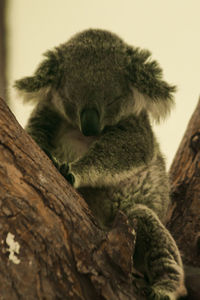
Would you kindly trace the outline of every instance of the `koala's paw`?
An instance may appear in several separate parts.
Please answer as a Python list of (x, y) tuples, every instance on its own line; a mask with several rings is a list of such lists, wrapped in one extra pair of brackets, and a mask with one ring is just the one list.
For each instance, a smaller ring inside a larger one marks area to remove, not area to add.
[(171, 292), (165, 290), (158, 287), (153, 287), (145, 289), (145, 293), (147, 296), (149, 300), (174, 300), (176, 299), (172, 294)]
[(73, 173), (72, 175), (69, 171), (69, 165), (65, 163), (61, 165), (59, 169), (60, 172), (67, 181), (73, 186), (75, 181), (75, 179), (73, 175)]

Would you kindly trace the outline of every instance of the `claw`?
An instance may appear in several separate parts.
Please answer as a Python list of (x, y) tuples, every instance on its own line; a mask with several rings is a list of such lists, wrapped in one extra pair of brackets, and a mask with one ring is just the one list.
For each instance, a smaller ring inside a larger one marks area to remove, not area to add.
[(61, 165), (59, 169), (61, 174), (62, 174), (65, 179), (73, 186), (75, 181), (75, 180), (74, 176), (70, 173), (69, 172), (69, 165), (65, 163)]
[(60, 165), (59, 170), (61, 174), (65, 177), (68, 175), (69, 169), (69, 165), (65, 163), (64, 163)]
[(73, 187), (75, 180), (74, 176), (70, 173), (66, 176), (65, 177), (66, 179)]

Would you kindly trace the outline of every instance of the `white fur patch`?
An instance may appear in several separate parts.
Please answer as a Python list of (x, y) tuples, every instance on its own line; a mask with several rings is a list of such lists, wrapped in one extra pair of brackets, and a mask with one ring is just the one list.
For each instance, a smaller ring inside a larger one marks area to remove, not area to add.
[(67, 117), (65, 113), (65, 110), (63, 100), (55, 90), (53, 90), (52, 93), (51, 103), (53, 104), (55, 109), (62, 115), (66, 118)]
[(63, 125), (57, 135), (56, 140), (56, 147), (54, 155), (61, 161), (65, 162), (67, 161), (68, 163), (76, 160), (83, 156), (88, 150), (91, 145), (97, 138), (98, 137), (92, 136), (85, 137), (78, 129), (74, 129), (70, 128), (67, 124), (63, 124)]
[(46, 99), (47, 96), (50, 91), (50, 87), (45, 87), (35, 92), (27, 92), (23, 90), (20, 90), (16, 89), (16, 91), (17, 97), (23, 99), (24, 102), (38, 102), (43, 99)]
[(165, 119), (169, 114), (174, 104), (172, 100), (168, 99), (156, 99), (156, 101), (153, 99), (152, 99), (146, 95), (139, 92), (137, 88), (132, 88), (135, 102), (134, 107), (134, 112), (138, 115), (143, 111), (141, 110), (146, 110), (156, 122), (158, 122), (162, 119)]

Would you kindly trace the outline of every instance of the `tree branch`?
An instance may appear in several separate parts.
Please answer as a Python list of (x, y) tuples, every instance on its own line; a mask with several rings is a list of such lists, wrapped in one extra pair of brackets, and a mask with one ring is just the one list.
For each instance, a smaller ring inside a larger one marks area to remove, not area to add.
[[(24, 299), (77, 299), (88, 300), (99, 299), (114, 300), (145, 299), (142, 294), (136, 297), (140, 288), (132, 273), (134, 272), (132, 258), (134, 251), (135, 231), (131, 228), (125, 215), (119, 212), (110, 231), (106, 232), (99, 228), (86, 203), (66, 181), (56, 169), (49, 159), (25, 131), (21, 128), (3, 100), (0, 99), (0, 239), (0, 299), (7, 300)], [(183, 259), (186, 264), (186, 279), (189, 292), (188, 299), (200, 299), (199, 290), (200, 268), (200, 207), (199, 203), (200, 187), (200, 101), (192, 117), (170, 170), (172, 185), (172, 205), (169, 210), (168, 219), (168, 227), (174, 236), (183, 255)]]
[(120, 212), (110, 232), (104, 232), (99, 228), (85, 202), (59, 173), (48, 158), (25, 131), (20, 126), (2, 99), (0, 100), (0, 226), (0, 241), (1, 245), (0, 258), (0, 298), (8, 300), (23, 299), (83, 299), (92, 300), (96, 299), (121, 300), (135, 299), (135, 288), (132, 282), (132, 254), (134, 250), (134, 243), (135, 235), (133, 229), (127, 223), (127, 218)]
[(200, 299), (199, 282), (200, 284), (200, 100), (190, 120), (184, 136), (175, 157), (171, 167), (170, 172), (172, 187), (172, 204), (169, 210), (168, 219), (168, 228), (172, 233), (181, 251), (183, 262), (188, 266), (185, 267), (186, 275), (186, 284), (188, 289), (189, 295), (188, 299)]

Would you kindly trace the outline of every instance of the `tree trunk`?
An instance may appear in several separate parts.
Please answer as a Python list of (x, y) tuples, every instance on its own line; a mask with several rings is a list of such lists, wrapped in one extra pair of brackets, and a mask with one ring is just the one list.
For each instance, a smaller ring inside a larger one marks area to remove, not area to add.
[(21, 128), (3, 100), (0, 99), (0, 238), (0, 300), (7, 300), (22, 299), (26, 300), (47, 299), (77, 299), (92, 300), (96, 299), (119, 300), (135, 299), (135, 287), (132, 282), (132, 274), (133, 268), (132, 258), (135, 236), (133, 228), (128, 226), (126, 217), (120, 212), (117, 217), (112, 228), (109, 232), (104, 232), (98, 227), (85, 202), (59, 173), (47, 157), (25, 131)]
[(176, 154), (170, 170), (170, 174), (172, 187), (172, 204), (169, 210), (168, 219), (168, 228), (172, 233), (181, 251), (183, 261), (186, 266), (186, 281), (190, 294), (192, 294), (189, 299), (200, 299), (200, 100), (191, 118), (179, 148)]
[[(137, 282), (133, 276), (133, 268), (132, 255), (134, 251), (135, 232), (127, 222), (126, 216), (119, 212), (110, 231), (106, 232), (99, 227), (85, 202), (60, 174), (47, 157), (25, 131), (21, 128), (3, 100), (0, 98), (0, 245), (0, 300), (7, 300), (57, 299), (110, 300), (145, 299), (142, 295), (135, 297), (139, 290)], [(198, 284), (200, 261), (200, 206), (199, 202), (200, 188), (200, 102), (191, 120), (175, 159), (170, 172), (172, 181), (172, 197), (173, 201), (169, 211), (168, 220), (168, 226), (182, 251), (184, 262), (190, 265), (188, 271), (192, 280), (188, 281), (190, 295), (188, 299), (200, 299), (197, 288)]]

